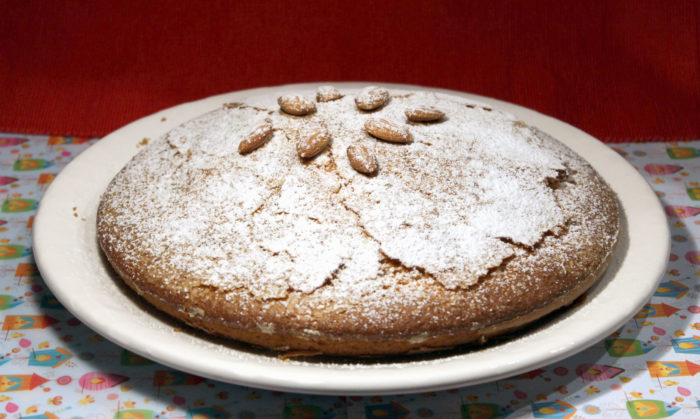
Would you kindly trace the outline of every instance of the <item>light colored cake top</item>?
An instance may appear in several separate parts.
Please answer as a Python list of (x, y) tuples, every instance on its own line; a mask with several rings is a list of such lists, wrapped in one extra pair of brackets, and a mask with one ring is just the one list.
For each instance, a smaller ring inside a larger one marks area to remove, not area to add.
[[(125, 209), (106, 221), (119, 226), (124, 255), (129, 259), (131, 245), (152, 258), (150, 267), (168, 272), (184, 272), (204, 285), (230, 289), (245, 288), (262, 299), (283, 298), (291, 291), (309, 293), (332, 281), (335, 292), (361, 295), (368, 281), (383, 281), (379, 271), (382, 260), (390, 260), (407, 268), (418, 269), (450, 289), (468, 287), (521, 249), (533, 246), (565, 225), (568, 220), (550, 183), (569, 170), (558, 148), (543, 144), (547, 140), (509, 115), (461, 98), (433, 93), (392, 91), (389, 103), (374, 112), (359, 111), (354, 100), (355, 91), (341, 91), (344, 96), (338, 100), (316, 103), (316, 112), (301, 118), (280, 112), (276, 97), (252, 97), (243, 103), (226, 106), (181, 125), (140, 151), (108, 188), (106, 195)], [(382, 118), (408, 128), (413, 142), (406, 144), (388, 143), (366, 134), (364, 126), (367, 118)], [(310, 131), (323, 127), (331, 134), (331, 146), (312, 160), (299, 159), (295, 143)], [(377, 157), (379, 173), (370, 177), (352, 169), (346, 154), (348, 145), (360, 142)], [(241, 155), (237, 150), (242, 137), (267, 120), (275, 128), (271, 139), (257, 150)], [(428, 123), (407, 122), (405, 108), (431, 104), (446, 114), (440, 121)], [(317, 92), (297, 92), (313, 99)], [(164, 281), (179, 281), (175, 276)]]

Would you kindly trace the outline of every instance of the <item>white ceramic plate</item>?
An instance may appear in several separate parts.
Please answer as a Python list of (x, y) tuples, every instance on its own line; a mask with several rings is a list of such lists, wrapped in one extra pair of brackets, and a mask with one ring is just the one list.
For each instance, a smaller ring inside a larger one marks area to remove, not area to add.
[[(184, 121), (230, 102), (254, 95), (314, 89), (318, 84), (301, 84), (234, 92), (174, 107), (136, 121), (110, 134), (75, 158), (53, 182), (40, 203), (34, 226), (34, 254), (43, 279), (63, 305), (88, 326), (122, 347), (171, 367), (213, 379), (262, 388), (307, 393), (353, 395), (392, 394), (444, 389), (490, 381), (521, 373), (556, 361), (588, 348), (621, 326), (645, 304), (653, 293), (665, 269), (670, 243), (666, 218), (656, 196), (639, 173), (614, 151), (585, 133), (560, 121), (528, 109), (492, 99), (451, 91), (442, 92), (482, 101), (509, 112), (561, 140), (589, 161), (617, 193), (623, 209), (625, 234), (612, 263), (606, 274), (581, 303), (554, 316), (510, 340), (475, 351), (443, 354), (436, 357), (367, 363), (280, 360), (274, 356), (212, 339), (183, 327), (154, 311), (139, 300), (115, 278), (102, 257), (96, 241), (96, 211), (100, 195), (114, 175), (138, 150), (143, 137), (155, 138)], [(369, 83), (333, 83), (340, 88), (364, 87)], [(383, 84), (388, 88), (423, 89), (417, 86)]]

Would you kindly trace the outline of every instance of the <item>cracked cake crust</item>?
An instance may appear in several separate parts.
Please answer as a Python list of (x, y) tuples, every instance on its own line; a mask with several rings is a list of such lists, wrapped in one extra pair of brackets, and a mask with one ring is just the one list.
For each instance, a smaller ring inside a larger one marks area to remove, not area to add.
[[(187, 122), (148, 145), (115, 177), (105, 192), (98, 211), (98, 241), (111, 264), (128, 285), (161, 310), (205, 331), (275, 349), (346, 355), (374, 355), (428, 351), (463, 344), (513, 330), (571, 302), (595, 282), (609, 263), (619, 235), (619, 208), (614, 194), (587, 163), (560, 143), (509, 115), (464, 99), (435, 93), (392, 91), (388, 103), (370, 113), (356, 108), (354, 91), (344, 91), (339, 99), (317, 103), (315, 112), (297, 117), (279, 110), (274, 97), (258, 97), (226, 106)], [(375, 139), (364, 130), (366, 120), (377, 116), (407, 127), (411, 142), (398, 144)], [(300, 159), (296, 153), (297, 141), (320, 127), (330, 132), (331, 144), (314, 159)], [(370, 176), (356, 172), (345, 157), (347, 146), (358, 143), (368, 148), (378, 160), (378, 171)], [(272, 136), (260, 148), (244, 155), (237, 153), (238, 142), (260, 122), (272, 123)], [(436, 122), (410, 122), (403, 113), (408, 107), (431, 105), (446, 114)]]

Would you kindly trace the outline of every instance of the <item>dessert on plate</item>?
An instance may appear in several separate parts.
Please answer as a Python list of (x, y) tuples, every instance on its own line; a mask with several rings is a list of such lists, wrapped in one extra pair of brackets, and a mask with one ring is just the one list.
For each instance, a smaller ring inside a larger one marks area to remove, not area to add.
[(108, 260), (124, 281), (155, 307), (201, 330), (267, 348), (295, 353), (341, 355), (382, 355), (424, 352), (477, 342), (517, 329), (571, 303), (595, 283), (610, 262), (620, 232), (619, 209), (614, 193), (587, 162), (549, 135), (507, 113), (464, 98), (428, 91), (389, 90), (378, 86), (344, 90), (322, 85), (318, 90), (250, 97), (189, 120), (144, 147), (114, 178), (102, 196), (98, 211), (98, 240)]

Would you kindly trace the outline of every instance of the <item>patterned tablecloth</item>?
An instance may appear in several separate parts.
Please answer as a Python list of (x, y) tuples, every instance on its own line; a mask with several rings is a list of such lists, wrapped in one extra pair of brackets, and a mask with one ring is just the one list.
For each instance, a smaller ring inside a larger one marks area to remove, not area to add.
[(198, 377), (165, 367), (116, 346), (85, 326), (60, 305), (43, 282), (32, 257), (31, 229), (37, 204), (54, 177), (76, 155), (98, 139), (0, 134), (0, 319), (3, 337), (0, 341), (0, 418), (335, 418), (461, 417), (465, 418), (516, 417), (579, 418), (610, 417), (633, 418), (700, 417), (700, 216), (700, 142), (618, 144), (613, 147), (641, 172), (664, 204), (672, 232), (672, 251), (665, 276), (649, 303), (619, 330), (578, 355), (509, 379), (446, 391), (392, 396), (347, 397), (293, 394), (237, 386)]

